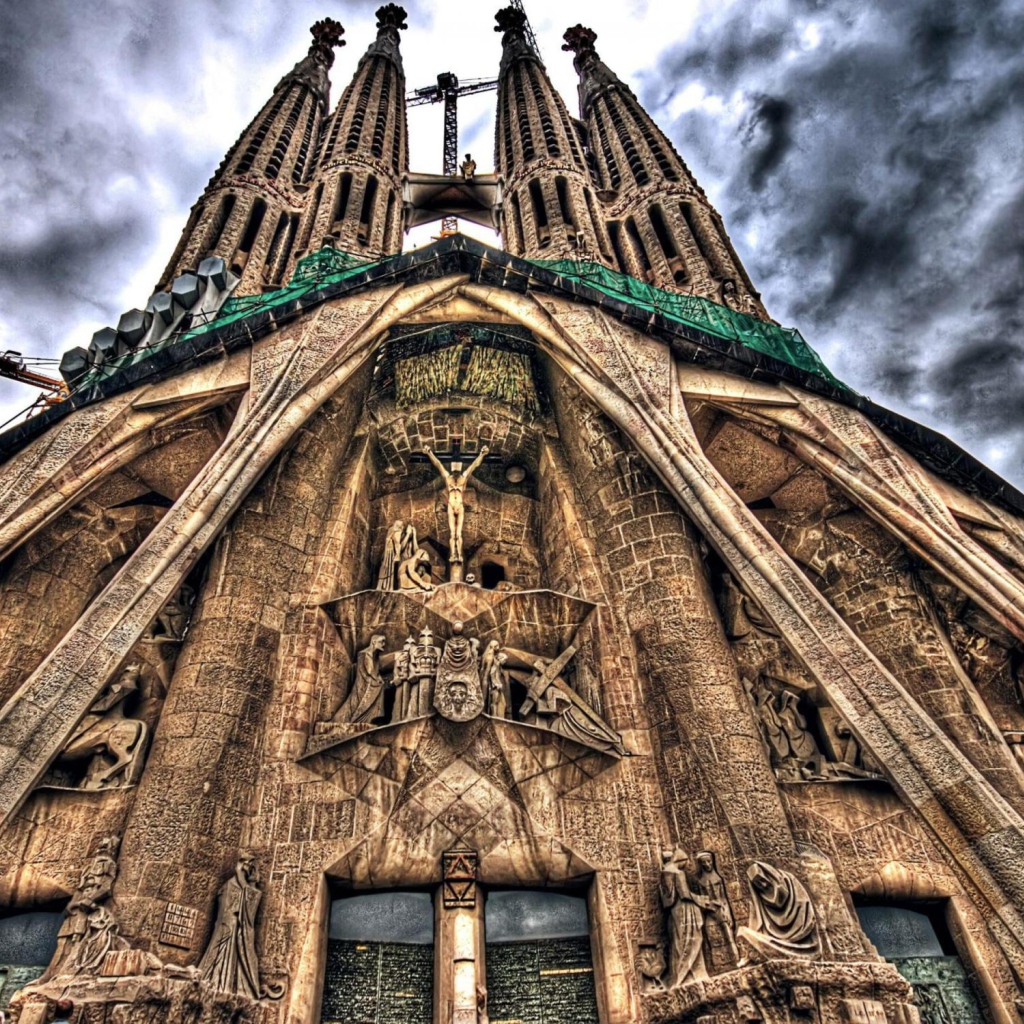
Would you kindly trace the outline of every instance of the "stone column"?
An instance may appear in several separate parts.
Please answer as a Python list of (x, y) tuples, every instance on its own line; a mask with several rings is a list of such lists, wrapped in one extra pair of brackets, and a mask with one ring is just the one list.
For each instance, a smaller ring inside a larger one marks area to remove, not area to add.
[[(166, 961), (195, 962), (206, 941), (217, 889), (230, 874), (239, 848), (249, 843), (245, 822), (254, 813), (263, 743), (274, 743), (273, 735), (263, 738), (266, 715), (278, 673), (279, 646), (290, 606), (308, 596), (316, 543), (322, 534), (335, 479), (361, 407), (349, 390), (357, 380), (318, 411), (267, 472), (219, 540), (186, 643), (179, 658), (123, 845), (117, 898), (122, 930), (139, 947), (151, 949)], [(199, 913), (189, 944), (171, 945), (159, 941), (168, 903), (180, 904)], [(266, 891), (275, 885), (267, 852), (257, 846), (257, 861)], [(265, 896), (259, 926), (263, 932), (268, 900)]]
[(635, 642), (650, 689), (645, 696), (651, 717), (660, 721), (660, 762), (674, 842), (703, 849), (713, 837), (723, 855), (785, 863), (794, 857), (794, 841), (766, 755), (707, 581), (699, 537), (639, 455), (627, 449), (617, 430), (562, 376), (556, 373), (555, 412), (572, 475), (590, 518), (589, 530), (602, 565), (611, 604)]
[(435, 959), (434, 1024), (480, 1024), (485, 1020), (486, 982), (483, 902), (475, 880), (477, 854), (471, 850), (451, 850), (443, 855), (444, 882), (435, 900)]

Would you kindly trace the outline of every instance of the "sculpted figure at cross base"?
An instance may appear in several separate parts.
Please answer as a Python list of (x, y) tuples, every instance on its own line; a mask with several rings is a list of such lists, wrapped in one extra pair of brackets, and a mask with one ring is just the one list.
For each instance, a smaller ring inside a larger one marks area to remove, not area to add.
[(425, 549), (417, 548), (412, 554), (401, 562), (398, 568), (398, 589), (402, 591), (425, 592), (431, 592), (434, 588), (431, 578), (431, 560)]
[(217, 914), (210, 940), (199, 966), (200, 978), (217, 991), (254, 1000), (265, 998), (280, 998), (284, 987), (260, 985), (255, 926), (257, 912), (262, 898), (254, 854), (244, 851), (239, 854), (233, 875), (223, 884), (218, 894)]
[(431, 463), (442, 477), (447, 490), (447, 513), (449, 533), (450, 560), (452, 564), (461, 564), (463, 560), (463, 528), (465, 512), (464, 497), (470, 478), (483, 462), (489, 452), (489, 447), (484, 445), (476, 457), (464, 471), (461, 470), (461, 463), (453, 462), (451, 471), (445, 468), (429, 446), (425, 446), (424, 451)]
[[(737, 934), (758, 954), (769, 959), (778, 957), (815, 958), (820, 954), (821, 948), (815, 911), (810, 896), (801, 882), (791, 873), (763, 862), (755, 861), (748, 867), (747, 875), (751, 900), (749, 924), (738, 929)], [(750, 960), (742, 960), (739, 965), (744, 966)]]
[(725, 938), (734, 959), (738, 961), (740, 957), (735, 937), (735, 921), (725, 883), (718, 872), (714, 852), (705, 850), (697, 853), (695, 857), (698, 870), (695, 886), (696, 890), (710, 902), (712, 916)]
[(119, 925), (108, 907), (118, 870), (116, 859), (120, 844), (120, 836), (114, 835), (101, 839), (91, 862), (82, 874), (78, 887), (65, 909), (65, 916), (58, 933), (57, 948), (50, 965), (41, 980), (46, 981), (54, 977), (94, 973), (99, 967), (108, 951), (128, 948), (127, 942), (119, 936)]
[(396, 589), (407, 589), (400, 585), (399, 570), (402, 565), (412, 559), (420, 549), (415, 528), (411, 523), (407, 524), (400, 520), (391, 525), (386, 535), (382, 560), (378, 575), (376, 589), (386, 591), (392, 591)]

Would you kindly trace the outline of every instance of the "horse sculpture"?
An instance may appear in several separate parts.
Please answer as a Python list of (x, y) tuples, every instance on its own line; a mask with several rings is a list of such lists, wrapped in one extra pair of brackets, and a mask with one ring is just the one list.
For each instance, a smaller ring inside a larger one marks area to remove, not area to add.
[(68, 766), (86, 759), (90, 762), (83, 780), (78, 787), (88, 792), (120, 786), (125, 787), (134, 784), (143, 765), (143, 755), (148, 738), (148, 727), (145, 722), (127, 717), (124, 712), (125, 701), (133, 694), (138, 692), (142, 667), (134, 663), (128, 666), (117, 681), (109, 686), (97, 699), (57, 759), (56, 767)]

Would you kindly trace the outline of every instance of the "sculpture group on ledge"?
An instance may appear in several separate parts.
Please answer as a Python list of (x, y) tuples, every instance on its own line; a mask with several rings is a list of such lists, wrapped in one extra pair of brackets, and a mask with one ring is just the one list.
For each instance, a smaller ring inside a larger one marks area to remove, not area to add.
[[(682, 848), (662, 851), (660, 891), (662, 906), (666, 913), (666, 942), (641, 947), (639, 965), (647, 995), (673, 991), (682, 986), (709, 978), (704, 951), (708, 940), (707, 925), (713, 921), (721, 933), (737, 967), (744, 967), (755, 959), (794, 958), (814, 959), (821, 951), (816, 914), (804, 885), (791, 873), (756, 860), (747, 869), (751, 906), (748, 925), (737, 928), (724, 881), (717, 871), (714, 852), (701, 850), (694, 859)], [(750, 956), (740, 957), (737, 939), (743, 940), (751, 950)]]
[[(194, 984), (200, 982), (219, 996), (252, 1000), (281, 998), (285, 992), (282, 984), (261, 985), (256, 944), (256, 915), (262, 899), (254, 854), (241, 851), (232, 876), (221, 886), (217, 898), (217, 912), (210, 939), (198, 966), (163, 965), (155, 955), (140, 949), (130, 949), (129, 943), (120, 935), (118, 923), (109, 906), (118, 872), (117, 859), (121, 838), (117, 835), (101, 838), (95, 853), (65, 911), (53, 960), (37, 983), (44, 986), (53, 981), (63, 989), (77, 982), (88, 983), (95, 978), (155, 973)], [(111, 956), (121, 961), (112, 966)]]
[(822, 725), (831, 726), (829, 738), (839, 755), (838, 760), (831, 760), (824, 754), (809, 727), (807, 717), (800, 709), (800, 693), (777, 682), (777, 691), (767, 684), (762, 677), (752, 683), (745, 679), (744, 683), (756, 713), (763, 740), (780, 781), (794, 782), (860, 780), (881, 780), (883, 776), (867, 768), (860, 745), (846, 723), (836, 714), (827, 714), (832, 709), (824, 709)]
[[(501, 644), (493, 638), (482, 647), (479, 638), (466, 636), (462, 622), (452, 624), (452, 634), (446, 641), (436, 637), (428, 626), (416, 638), (409, 635), (400, 649), (387, 653), (385, 635), (373, 634), (367, 647), (357, 653), (352, 685), (332, 722), (356, 726), (385, 726), (427, 716), (434, 711), (450, 721), (467, 722), (484, 713), (493, 718), (511, 720), (548, 731), (618, 757), (627, 754), (621, 738), (568, 684), (562, 674), (577, 650), (571, 645), (554, 660)], [(517, 707), (513, 697), (513, 683), (526, 694)], [(388, 690), (394, 691), (393, 700), (386, 699)]]
[(82, 874), (78, 887), (65, 909), (65, 916), (58, 933), (57, 949), (50, 965), (41, 980), (46, 981), (52, 978), (95, 973), (108, 952), (127, 948), (128, 944), (119, 934), (119, 926), (109, 907), (112, 892), (118, 869), (116, 859), (120, 844), (120, 836), (114, 835), (101, 839), (91, 862)]

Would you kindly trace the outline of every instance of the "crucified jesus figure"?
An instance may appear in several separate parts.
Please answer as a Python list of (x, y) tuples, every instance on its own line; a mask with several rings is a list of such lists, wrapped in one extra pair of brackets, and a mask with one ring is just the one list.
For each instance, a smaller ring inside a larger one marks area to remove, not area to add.
[[(430, 461), (444, 480), (447, 490), (447, 510), (451, 553), (450, 560), (454, 565), (463, 563), (462, 534), (465, 510), (464, 501), (464, 492), (472, 475), (483, 462), (489, 451), (489, 447), (485, 445), (467, 469), (461, 472), (449, 472), (427, 445), (424, 450)], [(453, 462), (453, 471), (455, 466), (461, 464)]]

